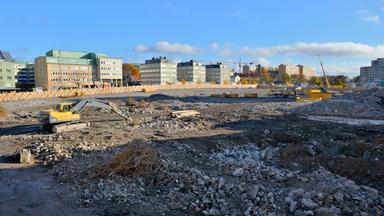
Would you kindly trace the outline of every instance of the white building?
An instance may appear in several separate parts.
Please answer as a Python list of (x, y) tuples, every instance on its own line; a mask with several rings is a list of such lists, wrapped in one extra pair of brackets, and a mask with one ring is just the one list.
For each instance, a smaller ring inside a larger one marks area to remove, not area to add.
[(195, 61), (191, 60), (192, 61), (178, 63), (177, 66), (177, 80), (180, 81), (184, 80), (188, 82), (195, 83), (205, 83), (206, 77), (206, 69), (204, 65)]
[(165, 57), (161, 57), (157, 58), (153, 58), (149, 60), (146, 60), (144, 64), (140, 66), (141, 79), (141, 83), (145, 85), (148, 84), (169, 84), (176, 83), (177, 81), (177, 71), (176, 64), (175, 64), (170, 60)]
[(373, 60), (371, 63), (371, 66), (361, 67), (360, 70), (360, 82), (363, 84), (370, 84), (378, 82), (384, 82), (384, 58), (378, 58), (377, 60)]
[(116, 58), (102, 57), (98, 57), (96, 61), (97, 70), (97, 80), (103, 83), (107, 82), (108, 84), (109, 82), (111, 86), (118, 86), (122, 85), (123, 72), (122, 71), (122, 59)]
[(214, 82), (217, 84), (231, 83), (230, 82), (231, 71), (230, 68), (228, 66), (221, 63), (216, 63), (218, 64), (212, 64), (206, 65), (206, 82)]

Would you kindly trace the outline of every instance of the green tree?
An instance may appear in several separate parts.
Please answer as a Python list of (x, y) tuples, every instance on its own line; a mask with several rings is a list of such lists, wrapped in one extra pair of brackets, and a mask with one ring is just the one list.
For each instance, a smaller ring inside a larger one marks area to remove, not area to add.
[(284, 72), (282, 75), (282, 76), (281, 80), (283, 84), (287, 84), (287, 83), (291, 82), (291, 77), (288, 73)]
[(311, 84), (316, 85), (320, 85), (322, 81), (320, 77), (314, 76), (310, 78), (310, 80)]

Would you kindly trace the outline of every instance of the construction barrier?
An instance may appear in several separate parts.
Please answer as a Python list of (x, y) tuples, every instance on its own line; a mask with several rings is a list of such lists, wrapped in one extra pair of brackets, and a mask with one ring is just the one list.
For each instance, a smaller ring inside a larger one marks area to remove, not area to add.
[(81, 95), (88, 95), (111, 94), (115, 94), (133, 92), (140, 92), (144, 89), (162, 90), (163, 89), (194, 89), (217, 88), (242, 88), (257, 87), (257, 85), (227, 85), (209, 84), (187, 85), (176, 84), (172, 85), (147, 85), (135, 86), (121, 87), (99, 88), (70, 89), (66, 90), (58, 90), (35, 92), (9, 92), (0, 94), (0, 102), (27, 100), (41, 99), (50, 98), (55, 98), (62, 97), (60, 98), (75, 97)]

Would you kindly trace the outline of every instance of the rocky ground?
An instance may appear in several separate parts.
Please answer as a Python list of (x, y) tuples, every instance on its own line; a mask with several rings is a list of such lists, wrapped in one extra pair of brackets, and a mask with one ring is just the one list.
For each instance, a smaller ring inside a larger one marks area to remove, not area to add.
[[(7, 121), (2, 123), (0, 152), (12, 152), (17, 148), (30, 148), (44, 174), (53, 179), (57, 192), (63, 191), (63, 200), (69, 200), (65, 210), (72, 209), (78, 215), (96, 214), (101, 215), (384, 215), (383, 179), (384, 171), (384, 127), (380, 125), (350, 125), (328, 122), (310, 121), (301, 117), (305, 115), (321, 115), (359, 118), (382, 119), (383, 107), (376, 103), (378, 92), (365, 92), (357, 94), (348, 94), (329, 100), (318, 102), (295, 102), (291, 99), (262, 97), (257, 99), (231, 99), (211, 98), (197, 94), (189, 96), (156, 94), (135, 102), (126, 98), (112, 98), (131, 118), (125, 121), (105, 110), (87, 109), (82, 117), (93, 122), (91, 128), (60, 134), (42, 134), (37, 132), (38, 109), (27, 109), (11, 113)], [(146, 176), (122, 176), (112, 173), (105, 177), (98, 176), (96, 171), (129, 146), (136, 142), (144, 143), (152, 147), (158, 155), (153, 172)], [(201, 116), (175, 120), (168, 115), (171, 110), (193, 109), (201, 112)], [(0, 197), (0, 214), (8, 216), (10, 201)], [(36, 212), (45, 206), (36, 202), (31, 211), (28, 203), (18, 208), (25, 212)], [(8, 171), (0, 170), (0, 179), (10, 177)], [(3, 189), (7, 193), (12, 194), (9, 190)], [(350, 115), (356, 112), (362, 115)], [(12, 178), (17, 178), (13, 172)]]

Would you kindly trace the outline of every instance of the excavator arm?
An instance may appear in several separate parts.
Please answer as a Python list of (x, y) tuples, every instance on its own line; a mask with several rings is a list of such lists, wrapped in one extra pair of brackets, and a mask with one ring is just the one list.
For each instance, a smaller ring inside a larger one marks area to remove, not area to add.
[(126, 119), (128, 119), (128, 116), (115, 104), (111, 102), (104, 101), (95, 99), (85, 99), (77, 102), (73, 105), (70, 111), (73, 113), (80, 113), (84, 108), (88, 106), (93, 107), (105, 109), (113, 111), (122, 117)]

